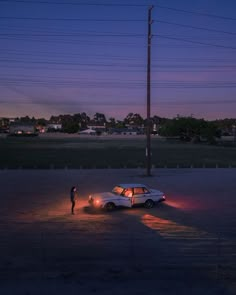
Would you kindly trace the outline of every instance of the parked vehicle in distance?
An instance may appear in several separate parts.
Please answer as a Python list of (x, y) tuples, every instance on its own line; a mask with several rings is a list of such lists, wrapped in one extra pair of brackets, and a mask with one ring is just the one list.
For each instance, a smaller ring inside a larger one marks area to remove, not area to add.
[(117, 207), (134, 207), (137, 205), (144, 205), (145, 208), (152, 208), (156, 203), (160, 202), (165, 201), (166, 197), (165, 197), (164, 193), (156, 189), (148, 188), (145, 184), (130, 183), (125, 184), (121, 184), (117, 185), (113, 188), (111, 192), (107, 192), (97, 193), (90, 195), (88, 201), (90, 205), (95, 208), (103, 208), (109, 211), (113, 210)]

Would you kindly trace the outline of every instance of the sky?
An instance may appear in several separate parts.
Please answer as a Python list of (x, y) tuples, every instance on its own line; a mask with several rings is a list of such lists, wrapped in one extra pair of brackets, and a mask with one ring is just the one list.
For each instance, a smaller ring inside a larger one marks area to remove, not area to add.
[(152, 4), (151, 75), (151, 115), (173, 118), (177, 115), (208, 119), (236, 118), (236, 0), (149, 0), (100, 0), (0, 0), (0, 117), (32, 116), (48, 118), (52, 115), (81, 113), (85, 112), (91, 117), (97, 112), (105, 114), (106, 118), (124, 119), (129, 112), (141, 114), (145, 119), (146, 115), (147, 87), (147, 45), (148, 9)]

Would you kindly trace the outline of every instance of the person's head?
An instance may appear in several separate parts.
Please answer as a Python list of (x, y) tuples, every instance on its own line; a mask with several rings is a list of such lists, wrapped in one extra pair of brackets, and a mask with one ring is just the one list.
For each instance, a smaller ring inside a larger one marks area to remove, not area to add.
[(71, 192), (75, 192), (76, 191), (76, 187), (74, 185), (71, 189)]

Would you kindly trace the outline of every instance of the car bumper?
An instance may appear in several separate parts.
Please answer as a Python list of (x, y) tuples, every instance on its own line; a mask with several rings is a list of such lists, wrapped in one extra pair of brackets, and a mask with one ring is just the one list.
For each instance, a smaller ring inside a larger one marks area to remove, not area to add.
[(166, 201), (166, 197), (164, 195), (159, 201), (159, 202), (163, 202)]
[(104, 204), (98, 203), (100, 204), (96, 204), (93, 199), (89, 199), (88, 202), (90, 206), (91, 207), (95, 209), (102, 209), (104, 206)]

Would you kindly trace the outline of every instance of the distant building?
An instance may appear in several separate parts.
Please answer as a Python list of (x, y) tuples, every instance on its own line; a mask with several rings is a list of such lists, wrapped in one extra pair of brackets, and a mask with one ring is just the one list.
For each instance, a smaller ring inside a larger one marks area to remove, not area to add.
[(141, 134), (139, 129), (135, 128), (110, 128), (109, 130), (109, 134), (122, 135), (137, 135)]
[(47, 131), (50, 131), (48, 132), (53, 131), (61, 131), (62, 129), (62, 124), (58, 123), (49, 123), (47, 126)]
[(37, 124), (36, 127), (35, 126), (37, 132), (42, 133), (46, 133), (47, 129), (47, 127), (43, 125)]
[(9, 119), (7, 118), (0, 118), (0, 133), (8, 133), (9, 131)]
[(90, 129), (86, 129), (79, 132), (80, 135), (96, 135), (96, 131), (92, 129), (88, 128)]
[(9, 135), (29, 136), (33, 136), (37, 135), (36, 128), (35, 130), (35, 125), (31, 123), (15, 122), (11, 122), (9, 128)]
[(102, 124), (95, 124), (97, 125), (93, 124), (89, 124), (87, 125), (89, 130), (91, 130), (96, 131), (94, 132), (98, 135), (102, 134), (106, 134), (106, 127), (104, 123), (100, 123)]

